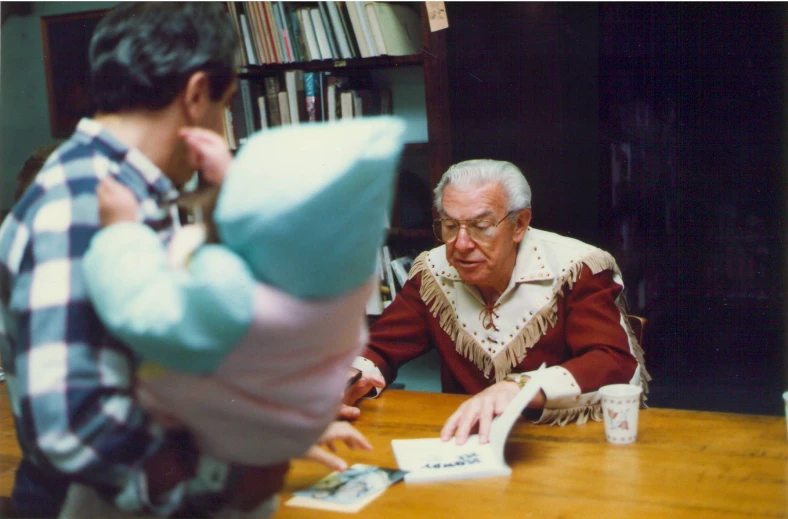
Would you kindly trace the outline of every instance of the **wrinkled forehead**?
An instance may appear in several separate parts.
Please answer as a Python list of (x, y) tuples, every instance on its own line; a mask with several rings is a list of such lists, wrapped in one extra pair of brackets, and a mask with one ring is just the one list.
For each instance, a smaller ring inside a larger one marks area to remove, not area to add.
[(507, 202), (504, 190), (499, 183), (492, 182), (470, 185), (447, 185), (444, 190), (441, 202), (444, 217), (460, 220), (468, 220), (489, 217), (495, 217), (506, 212)]

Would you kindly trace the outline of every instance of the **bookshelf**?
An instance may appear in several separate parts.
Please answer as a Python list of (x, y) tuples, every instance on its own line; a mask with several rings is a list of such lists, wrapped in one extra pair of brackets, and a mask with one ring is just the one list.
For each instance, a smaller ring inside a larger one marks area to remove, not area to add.
[[(329, 118), (325, 85), (330, 81), (337, 81), (341, 88), (390, 92), (390, 113), (383, 107), (381, 111), (403, 117), (407, 124), (407, 143), (402, 159), (388, 242), (396, 255), (407, 254), (433, 246), (430, 222), (434, 216), (431, 206), (431, 192), (442, 174), (451, 165), (451, 150), (445, 30), (431, 32), (426, 7), (423, 2), (401, 2), (383, 3), (407, 7), (417, 14), (421, 43), (416, 52), (405, 55), (382, 55), (362, 57), (358, 37), (350, 20), (349, 9), (369, 8), (374, 2), (359, 2), (359, 6), (346, 2), (228, 2), (227, 7), (236, 24), (242, 43), (241, 66), (237, 73), (241, 86), (230, 117), (232, 132), (237, 132), (238, 117), (243, 117), (246, 127), (250, 121), (255, 132), (263, 128), (263, 116), (253, 100), (267, 96), (266, 81), (276, 77), (281, 90), (286, 90), (285, 74), (295, 71), (311, 75), (310, 82), (316, 77), (319, 88), (316, 115), (310, 120), (308, 111), (301, 112), (299, 123)], [(311, 53), (300, 11), (315, 9), (326, 14), (330, 9), (339, 14), (340, 25), (334, 25), (330, 16), (321, 19), (328, 22), (327, 35), (336, 27), (331, 48), (335, 57), (327, 59), (308, 59)], [(347, 46), (353, 56), (340, 50), (340, 32), (343, 28)], [(266, 125), (271, 128), (270, 102), (266, 107)], [(279, 41), (269, 29), (278, 25)], [(369, 41), (365, 38), (364, 44), (370, 54)], [(284, 52), (275, 53), (277, 43)], [(242, 131), (245, 135), (252, 133), (245, 127)], [(268, 12), (276, 16), (266, 18)], [(340, 102), (338, 98), (336, 102), (339, 112)], [(247, 89), (245, 102), (243, 88)]]

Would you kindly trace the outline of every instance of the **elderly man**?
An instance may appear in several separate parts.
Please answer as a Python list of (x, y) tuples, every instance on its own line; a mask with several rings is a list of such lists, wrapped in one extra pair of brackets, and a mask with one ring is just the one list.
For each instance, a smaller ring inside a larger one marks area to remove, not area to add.
[[(621, 275), (613, 257), (604, 251), (574, 239), (531, 228), (531, 192), (519, 168), (508, 162), (471, 159), (448, 168), (435, 190), (435, 206), (441, 218), (435, 221), (435, 236), (445, 244), (420, 255), (414, 263), (407, 284), (370, 331), (369, 347), (353, 365), (364, 374), (346, 394), (345, 403), (350, 405), (373, 389), (378, 392), (396, 377), (398, 367), (436, 347), (440, 355), (443, 392), (474, 394), (446, 421), (441, 437), (463, 443), (477, 424), (481, 442), (487, 442), (492, 419), (500, 413), (529, 378), (537, 379), (543, 391), (528, 407), (538, 414), (538, 423), (563, 424), (602, 418), (597, 389), (609, 383), (647, 384), (648, 377), (641, 350), (624, 316)], [(546, 369), (536, 372), (544, 362)]]

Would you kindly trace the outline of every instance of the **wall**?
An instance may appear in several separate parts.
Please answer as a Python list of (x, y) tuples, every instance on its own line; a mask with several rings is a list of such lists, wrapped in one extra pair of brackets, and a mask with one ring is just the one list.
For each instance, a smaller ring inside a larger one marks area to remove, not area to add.
[(10, 16), (0, 30), (0, 211), (10, 209), (16, 184), (16, 175), (33, 150), (39, 146), (58, 141), (51, 136), (40, 26), (40, 17), (74, 12), (104, 9), (114, 6), (118, 2), (33, 2), (30, 16)]
[(452, 2), (446, 4), (450, 27), (447, 34), (453, 157), (455, 161), (477, 158), (492, 158), (511, 161), (523, 170), (533, 190), (533, 226), (591, 241), (598, 239), (599, 134), (598, 113), (598, 14), (596, 3)]

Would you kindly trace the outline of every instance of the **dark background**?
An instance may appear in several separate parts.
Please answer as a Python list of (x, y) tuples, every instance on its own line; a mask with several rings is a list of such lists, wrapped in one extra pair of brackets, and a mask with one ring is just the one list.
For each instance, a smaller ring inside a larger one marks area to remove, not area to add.
[[(772, 3), (451, 3), (446, 3), (451, 29), (447, 32), (453, 160), (487, 157), (512, 161), (523, 169), (533, 189), (534, 226), (588, 240), (614, 253), (624, 274), (630, 311), (648, 318), (647, 365), (654, 379), (649, 403), (655, 406), (782, 414), (781, 394), (786, 384), (783, 338), (782, 235), (783, 193), (782, 163), (785, 56), (783, 45), (786, 6)], [(612, 199), (611, 143), (626, 143), (630, 149), (631, 181), (618, 186), (616, 200)]]

